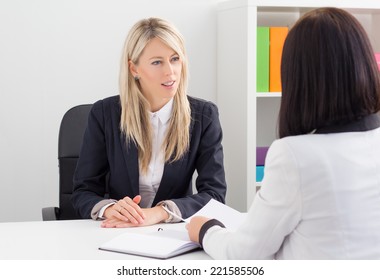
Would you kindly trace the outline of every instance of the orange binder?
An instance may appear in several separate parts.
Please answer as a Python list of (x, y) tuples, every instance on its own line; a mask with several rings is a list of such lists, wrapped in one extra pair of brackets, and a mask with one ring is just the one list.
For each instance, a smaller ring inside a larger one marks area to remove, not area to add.
[(285, 39), (288, 33), (288, 27), (270, 27), (270, 53), (269, 57), (270, 61), (269, 86), (269, 92), (281, 92), (281, 79), (280, 70), (282, 51)]

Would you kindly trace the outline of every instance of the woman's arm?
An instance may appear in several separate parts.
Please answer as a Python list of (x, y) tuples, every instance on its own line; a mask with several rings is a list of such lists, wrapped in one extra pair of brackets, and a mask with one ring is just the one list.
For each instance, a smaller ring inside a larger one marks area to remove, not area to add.
[(223, 149), (222, 146), (222, 129), (220, 124), (218, 110), (215, 104), (208, 102), (203, 102), (201, 106), (194, 108), (195, 113), (193, 117), (194, 126), (192, 130), (192, 134), (190, 150), (195, 155), (195, 167), (198, 175), (195, 182), (197, 193), (183, 198), (173, 199), (172, 201), (176, 203), (182, 214), (182, 217), (188, 217), (192, 215), (206, 204), (212, 198), (223, 203), (225, 202), (226, 189), (227, 189), (225, 178)]
[(99, 201), (103, 200), (106, 192), (106, 177), (109, 170), (105, 139), (104, 126), (103, 105), (103, 101), (98, 101), (93, 106), (89, 115), (87, 127), (85, 131), (79, 159), (78, 160), (77, 167), (74, 174), (74, 187), (72, 197), (72, 203), (78, 214), (83, 218), (90, 218), (92, 209)]
[[(276, 253), (280, 248), (286, 236), (291, 234), (301, 219), (302, 203), (301, 204), (300, 180), (296, 162), (291, 153), (284, 142), (280, 140), (274, 142), (268, 152), (266, 163), (265, 175), (263, 180), (261, 189), (256, 195), (254, 201), (242, 226), (235, 232), (230, 232), (226, 229), (215, 226), (209, 229), (204, 236), (203, 241), (203, 248), (210, 256), (216, 259), (273, 259)], [(200, 229), (207, 220), (203, 220), (198, 217), (193, 218), (188, 226), (189, 235), (192, 240), (197, 241)]]

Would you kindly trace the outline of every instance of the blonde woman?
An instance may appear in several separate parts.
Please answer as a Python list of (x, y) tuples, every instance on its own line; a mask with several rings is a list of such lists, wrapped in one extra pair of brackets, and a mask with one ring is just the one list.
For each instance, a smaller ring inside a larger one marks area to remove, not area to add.
[[(188, 218), (213, 198), (224, 203), (226, 186), (223, 160), (222, 135), (217, 108), (213, 103), (186, 95), (188, 79), (187, 59), (183, 37), (171, 23), (158, 18), (149, 18), (137, 22), (130, 31), (126, 40), (121, 61), (120, 82), (120, 96), (113, 96), (99, 101), (94, 104), (90, 114), (80, 156), (74, 178), (74, 189), (72, 201), (77, 213), (83, 218), (103, 219), (102, 227), (120, 227), (143, 226), (164, 222), (177, 222), (179, 217)], [(197, 194), (192, 193), (192, 178), (195, 171), (199, 174), (196, 183)]]

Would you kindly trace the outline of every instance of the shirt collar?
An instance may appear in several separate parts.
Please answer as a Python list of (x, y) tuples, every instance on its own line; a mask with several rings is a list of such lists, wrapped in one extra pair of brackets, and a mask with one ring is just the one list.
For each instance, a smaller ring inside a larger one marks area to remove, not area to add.
[(327, 126), (317, 129), (313, 132), (316, 134), (340, 133), (345, 132), (356, 132), (372, 130), (380, 127), (380, 118), (379, 114), (375, 113), (371, 114), (363, 117), (359, 119), (344, 123)]
[(166, 124), (169, 120), (172, 114), (173, 106), (173, 98), (171, 98), (159, 111), (152, 113), (151, 111), (150, 114), (151, 118), (155, 115), (157, 116), (162, 124)]

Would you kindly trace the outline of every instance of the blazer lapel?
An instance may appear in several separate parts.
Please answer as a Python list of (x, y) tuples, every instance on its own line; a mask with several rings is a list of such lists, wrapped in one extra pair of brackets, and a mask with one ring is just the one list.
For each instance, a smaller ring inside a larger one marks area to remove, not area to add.
[[(176, 178), (180, 178), (177, 176), (183, 176), (182, 173), (183, 163), (188, 161), (188, 155), (189, 157), (188, 151), (184, 156), (184, 157), (177, 161), (170, 163), (165, 163), (164, 170), (160, 185), (157, 192), (152, 205), (154, 206), (155, 205), (159, 202), (168, 198), (169, 197), (171, 197), (170, 194), (173, 190), (169, 187), (171, 186), (175, 186), (176, 184)], [(190, 125), (190, 136), (189, 134), (190, 139), (192, 138), (194, 123), (193, 119), (195, 118), (193, 116)]]
[(181, 171), (184, 160), (185, 159), (179, 159), (181, 160), (170, 163), (166, 163), (164, 167), (164, 170), (160, 185), (158, 189), (152, 205), (153, 206), (157, 204), (159, 202), (166, 199), (171, 196), (172, 189), (176, 184), (176, 178), (181, 175), (182, 171)]

